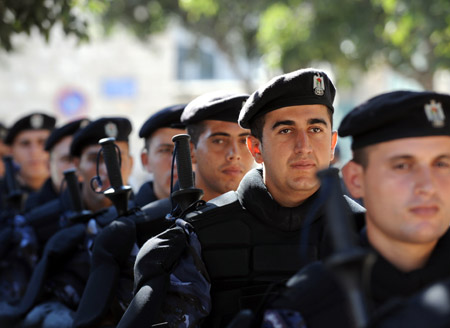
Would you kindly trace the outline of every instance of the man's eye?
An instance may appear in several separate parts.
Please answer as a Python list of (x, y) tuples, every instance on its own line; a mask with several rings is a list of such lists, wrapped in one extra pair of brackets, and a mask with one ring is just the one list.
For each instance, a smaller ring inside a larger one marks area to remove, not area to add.
[[(94, 162), (94, 164), (97, 160), (97, 156), (96, 155), (94, 156), (90, 156), (86, 159), (90, 162)], [(103, 159), (103, 157), (100, 157), (100, 161), (104, 160)]]
[(411, 168), (411, 164), (407, 163), (397, 163), (393, 165), (393, 168), (396, 170), (406, 170)]
[(220, 144), (224, 143), (224, 140), (222, 139), (214, 139), (211, 141), (215, 144)]
[(165, 154), (170, 154), (172, 153), (172, 149), (168, 148), (161, 148), (163, 149), (159, 149), (158, 152), (158, 153)]
[(28, 147), (31, 143), (30, 141), (26, 140), (27, 141), (22, 141), (21, 140), (20, 145), (24, 147)]
[(450, 163), (446, 161), (438, 161), (436, 164), (437, 167), (442, 168), (448, 168), (450, 167)]
[(287, 134), (291, 132), (291, 129), (287, 128), (283, 129), (278, 132), (281, 134)]
[(318, 127), (314, 127), (310, 129), (312, 130), (311, 131), (315, 133), (319, 133), (319, 132), (323, 131), (322, 128)]
[(61, 159), (62, 162), (68, 163), (72, 161), (72, 157), (70, 156), (62, 156)]

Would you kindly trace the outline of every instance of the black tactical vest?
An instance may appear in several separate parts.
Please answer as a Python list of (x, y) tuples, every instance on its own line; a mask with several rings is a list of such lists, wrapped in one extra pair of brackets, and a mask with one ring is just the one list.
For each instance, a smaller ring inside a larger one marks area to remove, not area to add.
[(302, 265), (321, 258), (328, 252), (329, 244), (324, 238), (324, 218), (320, 217), (309, 226), (307, 246), (307, 258), (301, 258), (300, 249), (302, 244), (301, 235), (301, 229), (295, 229), (290, 231), (278, 229), (255, 217), (248, 211), (244, 210), (237, 198), (236, 192), (230, 192), (220, 197), (220, 205), (210, 201), (207, 207), (201, 210), (202, 215), (188, 216), (187, 220), (193, 225), (201, 244), (202, 250), (202, 256), (211, 279), (212, 313), (204, 327), (224, 327), (240, 309), (250, 308), (254, 309), (260, 304), (270, 285), (283, 282), (297, 272)]

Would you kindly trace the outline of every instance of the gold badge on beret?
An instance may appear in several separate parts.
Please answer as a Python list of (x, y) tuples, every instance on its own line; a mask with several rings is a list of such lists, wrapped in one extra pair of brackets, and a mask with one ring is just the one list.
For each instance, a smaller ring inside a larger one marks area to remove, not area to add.
[(108, 137), (112, 137), (116, 138), (118, 134), (118, 128), (116, 124), (112, 122), (108, 122), (104, 127), (105, 131), (105, 133)]
[(85, 119), (81, 121), (79, 127), (81, 129), (86, 127), (90, 122), (88, 119)]
[(7, 134), (8, 131), (4, 128), (0, 128), (0, 140), (4, 140), (6, 138)]
[(325, 87), (324, 84), (324, 78), (318, 73), (313, 76), (313, 85), (314, 93), (319, 96), (323, 96), (324, 94)]
[(35, 114), (30, 117), (30, 124), (33, 129), (40, 129), (43, 127), (44, 123), (44, 118), (43, 116), (39, 114)]
[(436, 102), (435, 100), (431, 100), (431, 102), (424, 107), (426, 115), (429, 121), (431, 122), (432, 126), (436, 128), (440, 128), (444, 126), (445, 120), (445, 116), (442, 107), (441, 103)]

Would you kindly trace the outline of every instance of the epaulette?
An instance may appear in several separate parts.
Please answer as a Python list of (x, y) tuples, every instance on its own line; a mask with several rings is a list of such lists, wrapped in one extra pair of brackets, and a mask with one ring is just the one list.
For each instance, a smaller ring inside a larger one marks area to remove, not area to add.
[(196, 210), (186, 215), (186, 221), (194, 221), (199, 220), (205, 216), (202, 215), (208, 213), (208, 216), (213, 213), (210, 213), (215, 210), (220, 208), (222, 212), (226, 207), (231, 206), (237, 202), (238, 202), (238, 197), (236, 191), (230, 191), (217, 197), (209, 201), (202, 206)]
[(171, 210), (171, 206), (172, 206), (169, 198), (165, 198), (163, 199), (157, 200), (148, 204), (147, 204), (143, 207), (142, 208), (143, 213), (144, 211), (146, 217), (151, 220), (153, 218), (158, 218), (165, 217)]
[(346, 195), (344, 195), (344, 197), (351, 209), (353, 213), (365, 213), (366, 211), (366, 209), (358, 203), (351, 198)]
[(150, 203), (144, 206), (139, 213), (139, 215), (135, 215), (133, 218), (136, 224), (136, 234), (137, 242), (140, 247), (150, 238), (163, 231), (170, 227), (174, 223), (166, 219), (166, 215), (171, 212), (171, 203), (170, 199), (166, 198), (164, 199), (158, 200)]

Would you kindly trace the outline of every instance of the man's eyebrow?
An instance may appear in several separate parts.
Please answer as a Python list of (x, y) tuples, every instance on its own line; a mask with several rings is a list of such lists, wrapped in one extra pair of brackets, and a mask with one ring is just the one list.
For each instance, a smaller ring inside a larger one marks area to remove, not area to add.
[[(405, 155), (395, 155), (389, 158), (390, 161), (401, 160), (411, 160), (415, 158), (415, 156), (413, 155), (403, 154)], [(446, 159), (450, 159), (450, 153), (445, 153), (435, 157), (435, 160)]]
[(251, 134), (248, 132), (244, 132), (240, 134), (238, 135), (240, 136), (248, 136)]
[[(273, 124), (272, 129), (273, 130), (279, 126), (287, 125), (288, 126), (292, 126), (296, 125), (294, 121), (290, 120), (285, 120), (281, 121), (278, 121)], [(324, 119), (320, 118), (310, 118), (312, 119), (308, 119), (307, 123), (310, 124), (322, 124), (326, 126), (328, 126), (327, 122)]]
[(279, 126), (281, 126), (286, 125), (291, 126), (295, 125), (295, 122), (291, 120), (284, 120), (282, 121), (277, 121), (273, 124), (272, 129), (273, 130), (277, 128)]
[(174, 144), (170, 143), (162, 143), (157, 146), (158, 148), (163, 147), (174, 147)]
[(414, 156), (405, 154), (400, 154), (402, 155), (395, 155), (391, 157), (389, 157), (389, 161), (404, 160), (410, 160), (414, 158)]
[(322, 124), (326, 126), (328, 125), (326, 121), (324, 119), (320, 118), (313, 118), (308, 120), (308, 124)]
[(225, 132), (214, 132), (216, 133), (212, 133), (208, 138), (219, 136), (231, 137), (230, 136), (230, 134)]

